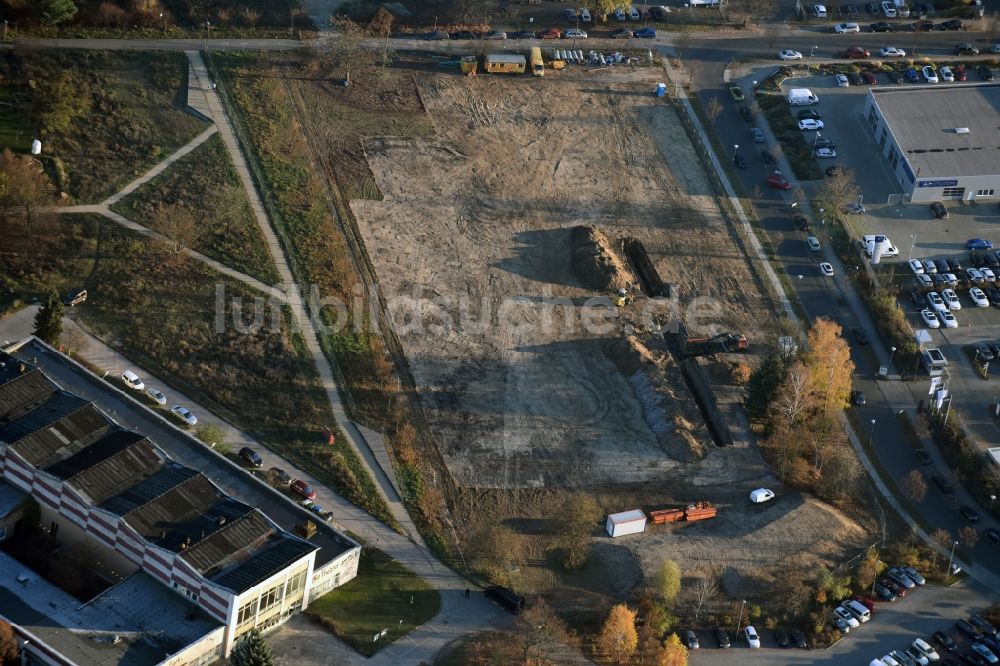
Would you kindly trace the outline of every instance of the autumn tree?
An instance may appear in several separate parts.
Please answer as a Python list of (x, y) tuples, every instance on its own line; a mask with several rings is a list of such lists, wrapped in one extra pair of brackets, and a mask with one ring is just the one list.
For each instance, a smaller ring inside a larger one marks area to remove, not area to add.
[(967, 526), (958, 531), (959, 540), (965, 548), (972, 549), (978, 542), (980, 537), (978, 531), (974, 526)]
[(524, 543), (510, 528), (499, 525), (490, 525), (474, 535), (468, 551), (473, 566), (484, 574), (486, 578), (495, 583), (509, 585), (510, 571), (514, 568), (514, 564), (520, 562), (524, 555)]
[(10, 624), (3, 620), (0, 620), (0, 665), (5, 666), (12, 666), (20, 663), (18, 642)]
[(841, 210), (847, 205), (857, 201), (861, 190), (857, 183), (854, 171), (841, 166), (836, 169), (824, 180), (816, 198), (828, 208), (834, 210)]
[(939, 528), (933, 531), (930, 536), (932, 541), (939, 546), (940, 550), (935, 549), (935, 552), (940, 555), (941, 551), (949, 552), (953, 544), (953, 537), (948, 531), (942, 528)]
[(636, 613), (623, 603), (613, 606), (597, 638), (596, 645), (601, 654), (606, 656), (616, 663), (623, 664), (628, 662), (637, 649), (638, 643), (638, 637), (635, 624)]
[(514, 623), (512, 630), (518, 654), (517, 662), (529, 666), (555, 666), (559, 663), (553, 656), (563, 646), (578, 647), (579, 640), (557, 613), (541, 599), (538, 599), (520, 613)]
[(926, 495), (928, 487), (925, 479), (922, 473), (918, 469), (914, 469), (905, 475), (902, 481), (902, 488), (907, 497), (917, 503), (922, 502)]
[(876, 548), (873, 546), (868, 549), (865, 555), (858, 564), (856, 572), (856, 579), (859, 586), (866, 589), (870, 589), (885, 567), (885, 564), (879, 560), (879, 554)]
[(204, 226), (189, 209), (176, 205), (169, 206), (161, 206), (157, 211), (153, 225), (155, 229), (168, 239), (171, 250), (174, 254), (179, 254), (197, 243), (204, 231)]
[(639, 599), (638, 610), (639, 628), (638, 633), (640, 656), (640, 663), (654, 663), (662, 646), (661, 636), (671, 628), (674, 618), (667, 613), (663, 606), (654, 596), (647, 588)]
[(830, 418), (848, 406), (852, 385), (855, 366), (851, 358), (850, 348), (842, 336), (842, 329), (840, 325), (824, 317), (816, 318), (807, 335), (808, 349), (803, 358), (812, 378), (812, 391), (816, 398), (816, 409), (824, 416)]
[(0, 156), (0, 210), (7, 214), (16, 211), (23, 211), (26, 220), (31, 223), (34, 211), (38, 208), (53, 202), (54, 191), (51, 183), (36, 160), (30, 157), (17, 155), (6, 148)]
[(608, 16), (612, 14), (617, 9), (628, 9), (632, 3), (625, 0), (597, 0), (595, 4), (595, 13), (597, 17), (601, 22), (605, 22)]
[(814, 577), (815, 598), (818, 603), (823, 604), (830, 600), (835, 600), (843, 598), (850, 594), (851, 577), (847, 576), (838, 576), (824, 566), (821, 566)]
[(657, 595), (665, 604), (669, 605), (673, 603), (679, 594), (681, 587), (681, 581), (682, 577), (680, 568), (674, 561), (667, 559), (661, 564), (656, 573), (654, 581), (654, 588)]
[(675, 633), (671, 633), (664, 643), (662, 651), (660, 652), (659, 659), (655, 662), (656, 666), (687, 666), (688, 662), (688, 649), (681, 641), (679, 636)]
[(591, 538), (594, 528), (601, 516), (601, 511), (595, 500), (588, 494), (582, 493), (574, 493), (566, 497), (558, 512), (559, 538), (560, 545), (563, 550), (563, 565), (568, 571), (580, 568), (586, 564), (591, 543)]
[(36, 313), (34, 320), (34, 335), (53, 346), (58, 345), (62, 332), (62, 319), (64, 310), (62, 301), (54, 288), (49, 294), (45, 303)]

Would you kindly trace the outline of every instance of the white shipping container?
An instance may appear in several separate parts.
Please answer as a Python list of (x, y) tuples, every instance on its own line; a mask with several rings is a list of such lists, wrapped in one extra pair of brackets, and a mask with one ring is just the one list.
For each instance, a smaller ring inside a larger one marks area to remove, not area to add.
[(634, 510), (607, 515), (606, 529), (609, 535), (614, 538), (630, 534), (640, 533), (644, 531), (646, 523), (646, 516), (640, 509)]

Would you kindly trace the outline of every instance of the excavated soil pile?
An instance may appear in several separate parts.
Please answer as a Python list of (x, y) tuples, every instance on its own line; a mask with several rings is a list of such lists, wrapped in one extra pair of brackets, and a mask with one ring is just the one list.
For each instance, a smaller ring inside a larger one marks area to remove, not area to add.
[(613, 244), (605, 233), (590, 226), (578, 226), (573, 228), (571, 233), (572, 245), (572, 264), (575, 275), (585, 286), (597, 291), (607, 292), (629, 287), (635, 283), (635, 279), (627, 264), (614, 252)]

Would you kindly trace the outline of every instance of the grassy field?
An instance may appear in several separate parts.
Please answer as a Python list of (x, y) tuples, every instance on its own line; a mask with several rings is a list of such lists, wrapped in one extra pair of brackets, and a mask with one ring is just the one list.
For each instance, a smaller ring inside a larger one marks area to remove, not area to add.
[[(19, 222), (6, 222), (0, 254), (0, 271), (24, 297), (45, 292), (51, 285), (61, 290), (80, 285), (89, 290), (88, 302), (74, 309), (77, 316), (95, 335), (146, 370), (168, 380), (170, 385), (309, 471), (340, 494), (388, 524), (396, 524), (366, 470), (342, 436), (329, 446), (321, 430), (335, 421), (314, 366), (299, 335), (294, 332), (284, 308), (268, 308), (260, 328), (233, 325), (232, 297), (244, 299), (244, 321), (252, 322), (255, 292), (212, 271), (200, 262), (170, 253), (163, 246), (129, 233), (97, 216), (66, 216), (61, 220), (40, 220), (28, 228)], [(223, 288), (226, 294), (225, 306), (217, 307), (217, 290)]]
[[(439, 594), (426, 582), (395, 561), (385, 553), (373, 548), (365, 548), (356, 578), (310, 603), (306, 613), (315, 618), (364, 656), (370, 656), (434, 617), (440, 609), (441, 602)], [(388, 629), (387, 635), (376, 642), (372, 637), (383, 629)]]
[(15, 109), (15, 98), (19, 103), (24, 95), (18, 95), (16, 86), (9, 86), (0, 87), (0, 145), (16, 152), (28, 152), (35, 134), (27, 115), (27, 104), (22, 104)]
[(198, 219), (203, 221), (203, 232), (193, 248), (227, 265), (270, 284), (278, 283), (279, 276), (265, 246), (263, 237), (221, 138), (217, 133), (154, 180), (112, 206), (114, 211), (157, 231), (157, 214), (160, 206), (175, 206), (189, 211)]
[[(108, 196), (205, 129), (205, 124), (184, 111), (187, 59), (181, 53), (35, 50), (17, 52), (13, 59), (0, 63), (0, 73), (9, 80), (61, 81), (61, 85), (34, 91), (34, 106), (60, 104), (72, 98), (78, 110), (68, 114), (71, 120), (65, 128), (46, 132), (42, 137), (46, 165), (60, 189), (77, 202), (97, 202)], [(26, 104), (24, 113), (35, 113)], [(37, 124), (29, 118), (23, 122)]]

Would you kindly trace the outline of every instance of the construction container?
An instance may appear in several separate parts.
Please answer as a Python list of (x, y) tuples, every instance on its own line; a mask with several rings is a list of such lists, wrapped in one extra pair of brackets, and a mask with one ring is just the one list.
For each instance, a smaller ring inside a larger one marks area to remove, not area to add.
[(676, 522), (684, 520), (685, 514), (684, 510), (680, 509), (667, 509), (665, 510), (649, 511), (649, 519), (652, 524), (660, 524)]
[(639, 509), (632, 510), (608, 515), (606, 523), (606, 529), (609, 535), (614, 538), (644, 532), (647, 519), (645, 514)]
[(713, 518), (717, 515), (717, 509), (708, 502), (699, 502), (696, 504), (688, 506), (685, 512), (685, 518), (688, 522), (706, 519)]
[(484, 68), (487, 73), (500, 73), (523, 74), (526, 69), (526, 59), (523, 55), (509, 54), (489, 54), (485, 56)]
[(474, 55), (461, 56), (460, 67), (462, 73), (468, 75), (474, 75), (478, 67), (478, 58)]

